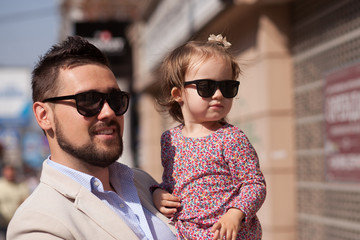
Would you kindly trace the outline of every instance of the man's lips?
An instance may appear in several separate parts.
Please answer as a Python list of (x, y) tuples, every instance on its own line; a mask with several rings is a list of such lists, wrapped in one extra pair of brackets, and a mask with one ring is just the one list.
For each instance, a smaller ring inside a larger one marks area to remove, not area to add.
[(120, 125), (113, 121), (114, 122), (108, 123), (99, 123), (95, 125), (92, 126), (89, 130), (89, 134), (93, 136), (97, 135), (98, 136), (114, 136), (120, 134)]
[(101, 140), (102, 141), (112, 141), (119, 138), (119, 131), (117, 131), (117, 128), (100, 128), (93, 131), (93, 137), (95, 137)]
[(111, 135), (116, 131), (113, 129), (103, 129), (101, 130), (96, 130), (95, 133), (97, 135)]

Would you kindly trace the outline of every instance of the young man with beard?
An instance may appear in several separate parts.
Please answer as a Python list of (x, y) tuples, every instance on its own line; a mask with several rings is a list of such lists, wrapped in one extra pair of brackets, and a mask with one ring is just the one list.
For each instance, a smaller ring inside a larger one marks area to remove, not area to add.
[(44, 162), (39, 186), (17, 211), (8, 228), (7, 239), (102, 239), (174, 239), (173, 227), (168, 224), (168, 219), (157, 211), (152, 203), (149, 186), (155, 183), (149, 175), (139, 170), (131, 169), (116, 161), (121, 155), (123, 148), (122, 138), (124, 123), (124, 115), (129, 105), (129, 94), (121, 91), (104, 55), (94, 46), (80, 37), (69, 37), (66, 41), (51, 48), (39, 61), (32, 73), (33, 109), (38, 124), (44, 131), (49, 143), (51, 155)]

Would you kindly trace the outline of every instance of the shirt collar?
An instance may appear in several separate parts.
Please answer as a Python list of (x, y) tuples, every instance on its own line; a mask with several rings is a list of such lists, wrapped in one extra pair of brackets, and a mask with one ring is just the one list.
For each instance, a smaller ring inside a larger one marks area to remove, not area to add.
[(116, 162), (111, 165), (109, 169), (110, 181), (116, 192), (122, 196), (123, 196), (122, 190), (123, 190), (124, 185), (133, 185), (133, 179), (134, 175), (132, 169), (125, 165), (118, 162)]
[[(92, 191), (95, 189), (104, 191), (101, 181), (97, 178), (88, 174), (84, 173), (68, 167), (59, 163), (52, 161), (49, 156), (47, 160), (46, 160), (48, 165), (54, 168), (60, 172), (74, 180), (83, 186), (90, 191)], [(127, 166), (118, 162), (115, 162), (109, 166), (110, 181), (116, 191), (121, 190), (121, 184), (128, 183), (133, 183), (133, 171)], [(95, 183), (99, 183), (101, 186), (95, 186)]]

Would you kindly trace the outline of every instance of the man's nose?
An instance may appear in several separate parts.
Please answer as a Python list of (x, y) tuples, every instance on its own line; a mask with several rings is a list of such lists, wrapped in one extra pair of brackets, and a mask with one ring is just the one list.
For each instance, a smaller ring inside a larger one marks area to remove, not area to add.
[(104, 101), (104, 104), (98, 115), (98, 118), (103, 118), (116, 117), (115, 111), (111, 108), (107, 101)]

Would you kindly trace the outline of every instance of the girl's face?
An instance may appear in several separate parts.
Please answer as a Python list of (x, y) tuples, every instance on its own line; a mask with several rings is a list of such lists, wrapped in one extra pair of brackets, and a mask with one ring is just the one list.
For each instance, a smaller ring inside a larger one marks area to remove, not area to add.
[[(216, 90), (213, 96), (205, 98), (199, 96), (195, 84), (186, 85), (181, 92), (177, 89), (173, 89), (172, 93), (176, 101), (180, 104), (184, 119), (185, 124), (196, 123), (202, 123), (218, 121), (225, 117), (229, 112), (231, 108), (233, 100), (232, 98), (225, 98), (219, 89)], [(202, 79), (209, 79), (217, 81), (232, 80), (232, 71), (230, 63), (219, 57), (212, 57), (203, 61), (196, 59), (191, 62), (190, 67), (187, 71), (185, 77), (185, 82), (187, 82)]]

